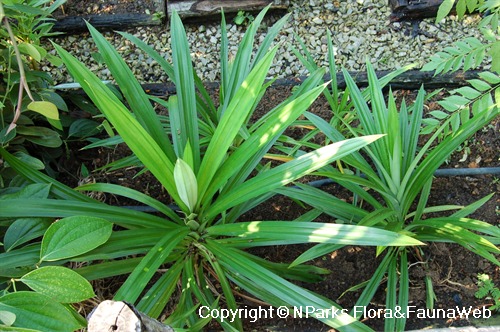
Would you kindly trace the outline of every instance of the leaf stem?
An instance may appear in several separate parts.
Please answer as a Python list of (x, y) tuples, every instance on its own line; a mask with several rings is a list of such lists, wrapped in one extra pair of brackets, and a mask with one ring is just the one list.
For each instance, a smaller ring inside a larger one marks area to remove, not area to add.
[[(20, 76), (18, 98), (18, 100), (16, 108), (13, 119), (7, 131), (7, 134), (16, 127), (16, 123), (20, 116), (21, 112), (22, 103), (23, 95), (23, 90), (25, 90), (30, 99), (34, 102), (34, 99), (31, 93), (27, 84), (25, 71), (24, 70), (22, 59), (17, 43), (16, 38), (12, 30), (7, 17), (3, 15), (2, 19), (4, 26), (5, 26), (11, 40), (12, 46), (14, 50), (18, 64)], [(0, 12), (4, 13), (2, 4), (0, 2)]]

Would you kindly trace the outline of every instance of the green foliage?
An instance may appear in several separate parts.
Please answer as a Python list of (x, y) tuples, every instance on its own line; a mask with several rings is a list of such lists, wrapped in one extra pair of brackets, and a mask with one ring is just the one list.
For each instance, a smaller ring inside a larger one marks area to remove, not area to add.
[[(59, 235), (65, 228), (55, 229), (53, 237), (61, 239), (57, 248), (74, 256), (70, 257), (42, 243), (32, 249), (42, 253), (42, 257), (87, 262), (77, 272), (90, 280), (124, 274), (129, 274), (113, 298), (134, 303), (138, 309), (155, 318), (161, 315), (168, 302), (176, 308), (170, 313), (169, 324), (178, 328), (201, 329), (208, 321), (197, 316), (196, 308), (201, 305), (217, 308), (223, 306), (236, 311), (237, 305), (233, 289), (238, 287), (275, 306), (297, 306), (312, 305), (319, 309), (339, 306), (322, 296), (305, 290), (286, 280), (317, 281), (326, 270), (298, 263), (295, 267), (267, 261), (245, 251), (250, 248), (304, 243), (355, 244), (386, 246), (420, 245), (420, 241), (403, 234), (364, 226), (327, 224), (313, 221), (314, 216), (308, 215), (296, 221), (262, 221), (244, 222), (240, 220), (243, 214), (274, 195), (275, 191), (379, 139), (380, 134), (335, 141), (275, 167), (263, 163), (263, 159), (289, 126), (304, 112), (325, 88), (321, 83), (324, 71), (319, 68), (287, 99), (252, 124), (248, 122), (268, 85), (265, 80), (277, 50), (272, 41), (286, 21), (287, 16), (273, 26), (258, 49), (254, 51), (254, 37), (267, 9), (256, 17), (243, 38), (233, 62), (229, 62), (225, 24), (222, 19), (221, 78), (220, 105), (214, 106), (192, 66), (186, 35), (178, 14), (173, 13), (171, 21), (173, 63), (168, 62), (137, 38), (122, 33), (157, 60), (176, 86), (176, 94), (166, 102), (154, 98), (169, 109), (169, 121), (166, 132), (151, 103), (128, 67), (116, 51), (99, 32), (89, 25), (89, 30), (103, 58), (125, 97), (128, 107), (88, 69), (60, 47), (55, 47), (69, 71), (133, 152), (135, 157), (162, 185), (175, 203), (175, 208), (132, 189), (105, 183), (87, 184), (73, 190), (34, 170), (0, 147), (0, 155), (27, 181), (50, 186), (50, 198), (14, 199), (0, 208), (0, 218), (89, 218), (95, 221), (104, 219), (117, 225), (108, 241), (100, 246), (79, 255), (72, 250), (84, 247), (65, 243)], [(77, 191), (101, 191), (132, 199), (157, 209), (158, 214), (150, 214), (107, 205), (89, 198)], [(332, 317), (316, 317), (326, 324), (342, 331), (370, 331), (367, 327), (346, 313)], [(217, 319), (224, 330), (242, 330), (242, 321), (237, 318), (233, 322)], [(22, 249), (13, 249), (8, 253), (23, 255)], [(217, 291), (212, 286), (215, 282), (221, 286)], [(91, 241), (97, 241), (98, 236), (90, 236)], [(96, 223), (95, 230), (104, 231)], [(10, 239), (11, 246), (18, 243)], [(367, 243), (367, 233), (372, 239)]]
[[(484, 42), (475, 37), (469, 37), (457, 42), (452, 46), (445, 48), (431, 57), (429, 62), (424, 65), (422, 71), (435, 71), (435, 75), (442, 73), (457, 71), (461, 69), (466, 71), (480, 67), (488, 55), (491, 59), (491, 71), (484, 70), (479, 74), (479, 78), (467, 81), (471, 85), (450, 91), (450, 95), (438, 102), (443, 107), (443, 111), (430, 112), (429, 117), (423, 120), (425, 127), (423, 133), (430, 133), (442, 126), (445, 121), (449, 124), (443, 129), (441, 137), (445, 137), (454, 131), (481, 110), (488, 108), (497, 108), (500, 104), (500, 78), (498, 74), (500, 70), (500, 60), (499, 23), (500, 6), (493, 1), (459, 0), (456, 4), (457, 15), (462, 19), (466, 12), (480, 11), (483, 16), (478, 26), (484, 38)], [(436, 21), (441, 21), (450, 11), (456, 0), (448, 0), (443, 2), (440, 7)]]
[[(483, 16), (478, 26), (484, 38), (485, 42), (480, 41), (477, 37), (469, 37), (461, 41), (455, 42), (453, 47), (447, 47), (433, 55), (428, 63), (424, 66), (422, 70), (427, 71), (435, 70), (435, 74), (451, 71), (456, 71), (460, 69), (467, 70), (480, 66), (488, 54), (491, 58), (491, 71), (500, 72), (500, 41), (498, 40), (500, 7), (496, 1), (459, 0), (456, 5), (457, 13), (459, 18), (463, 18), (466, 12), (472, 12), (477, 11), (481, 12)], [(436, 20), (437, 23), (442, 20), (452, 9), (455, 0), (445, 0), (440, 6)]]
[(490, 299), (494, 301), (493, 305), (488, 308), (493, 311), (496, 311), (500, 310), (500, 289), (498, 289), (494, 283), (487, 274), (478, 274), (478, 279), (477, 283), (478, 287), (478, 291), (474, 295), (479, 299)]
[[(473, 117), (464, 120), (456, 131), (451, 133), (441, 142), (437, 142), (439, 135), (449, 125), (450, 117), (433, 132), (421, 148), (417, 144), (422, 134), (421, 129), (425, 92), (421, 89), (413, 105), (406, 105), (404, 100), (398, 111), (392, 92), (386, 102), (382, 93), (382, 87), (371, 65), (367, 63), (368, 72), (370, 103), (366, 102), (361, 92), (347, 71), (343, 72), (350, 95), (354, 103), (356, 115), (360, 122), (358, 128), (350, 130), (352, 135), (382, 133), (386, 136), (357, 152), (343, 158), (342, 162), (352, 169), (353, 173), (344, 173), (328, 165), (314, 174), (327, 177), (349, 190), (355, 195), (354, 204), (350, 204), (318, 189), (305, 185), (294, 188), (279, 189), (278, 192), (302, 201), (330, 215), (343, 224), (369, 226), (405, 234), (423, 242), (451, 242), (456, 243), (500, 266), (495, 256), (500, 251), (493, 243), (500, 241), (500, 232), (498, 228), (485, 222), (466, 218), (486, 202), (491, 195), (467, 206), (450, 205), (427, 206), (434, 173), (457, 147), (477, 131), (481, 129), (499, 114), (499, 108), (494, 105), (477, 110)], [(368, 306), (385, 275), (388, 287), (386, 302), (387, 308), (393, 310), (398, 307), (407, 307), (409, 286), (408, 269), (408, 248), (386, 248), (382, 246), (376, 251), (380, 256), (385, 250), (385, 256), (355, 305)], [(342, 140), (344, 136), (327, 122), (315, 115), (306, 112), (306, 117), (332, 141)], [(324, 244), (319, 244), (299, 256), (292, 266), (320, 256), (341, 247)], [(405, 320), (386, 319), (385, 330), (404, 330)], [(432, 288), (428, 284), (429, 297), (433, 296)]]
[[(95, 296), (91, 285), (85, 278), (76, 272), (62, 265), (68, 260), (91, 251), (107, 241), (111, 234), (112, 224), (102, 219), (80, 216), (59, 219), (55, 223), (52, 218), (3, 218), (0, 222), (3, 232), (3, 248), (0, 253), (0, 330), (7, 327), (32, 329), (34, 331), (73, 331), (85, 326), (85, 321), (70, 304), (80, 302)], [(17, 200), (26, 200), (47, 198), (50, 194), (50, 185), (42, 184), (33, 184), (18, 188), (10, 188), (13, 192), (1, 196), (0, 201), (2, 208)]]
[[(32, 163), (38, 162), (37, 168), (41, 169), (45, 167), (47, 172), (53, 172), (47, 163), (62, 154), (64, 132), (69, 126), (69, 136), (75, 136), (82, 131), (76, 131), (72, 119), (67, 115), (68, 109), (66, 103), (61, 96), (54, 91), (51, 75), (40, 69), (42, 62), (49, 62), (56, 66), (62, 65), (61, 59), (53, 55), (42, 45), (41, 40), (57, 34), (51, 31), (53, 24), (50, 14), (66, 1), (30, 1), (10, 0), (0, 3), (0, 23), (2, 27), (0, 31), (0, 67), (2, 71), (0, 86), (0, 146), (7, 148), (21, 158), (30, 159)], [(13, 176), (12, 171), (5, 163), (0, 170), (0, 187), (5, 187)], [(85, 130), (89, 132), (88, 126)]]
[(255, 17), (251, 14), (245, 11), (238, 11), (237, 15), (233, 18), (234, 23), (237, 25), (247, 25), (252, 23), (255, 19)]

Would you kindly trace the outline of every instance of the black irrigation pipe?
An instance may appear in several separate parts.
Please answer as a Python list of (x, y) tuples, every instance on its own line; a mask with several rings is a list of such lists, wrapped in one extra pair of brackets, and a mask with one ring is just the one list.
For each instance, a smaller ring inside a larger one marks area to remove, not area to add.
[[(487, 175), (491, 175), (500, 174), (500, 167), (485, 167), (481, 168), (445, 168), (436, 170), (433, 176), (440, 177), (467, 176)], [(335, 183), (335, 181), (331, 179), (322, 179), (309, 182), (306, 184), (313, 187), (320, 188)], [(146, 212), (150, 213), (159, 212), (157, 210), (148, 206), (122, 206), (125, 208), (137, 211)], [(179, 211), (178, 207), (174, 205), (168, 205), (175, 211)]]

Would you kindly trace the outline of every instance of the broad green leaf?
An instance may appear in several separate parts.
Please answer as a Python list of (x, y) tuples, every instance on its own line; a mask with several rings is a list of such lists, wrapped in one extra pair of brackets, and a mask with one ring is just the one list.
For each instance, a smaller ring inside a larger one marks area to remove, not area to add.
[(20, 151), (15, 153), (14, 152), (14, 156), (33, 169), (38, 170), (40, 170), (45, 169), (45, 165), (41, 160), (29, 155), (29, 154)]
[(7, 311), (16, 315), (16, 320), (13, 325), (15, 327), (20, 327), (42, 331), (61, 332), (71, 332), (83, 327), (70, 311), (64, 306), (45, 295), (33, 292), (21, 291), (12, 293), (0, 297), (0, 311)]
[(500, 41), (496, 41), (496, 42), (492, 44), (489, 53), (492, 59), (491, 68), (494, 72), (500, 73), (500, 59), (499, 61), (500, 55)]
[(20, 280), (25, 284), (38, 293), (43, 294), (51, 298), (60, 303), (75, 303), (80, 302), (95, 296), (92, 287), (88, 281), (80, 275), (68, 268), (57, 266), (46, 266), (34, 270), (23, 276)]
[(444, 0), (439, 7), (436, 17), (435, 22), (437, 23), (439, 22), (447, 16), (451, 10), (455, 1), (456, 0)]
[(436, 110), (437, 111), (433, 111), (429, 112), (431, 115), (440, 120), (447, 118), (449, 115), (449, 114), (442, 111)]
[(371, 227), (323, 223), (311, 222), (292, 222), (270, 221), (257, 221), (253, 222), (242, 222), (230, 224), (218, 225), (207, 228), (206, 232), (210, 235), (229, 237), (217, 241), (219, 242), (244, 246), (247, 243), (260, 246), (284, 244), (315, 243), (326, 243), (350, 245), (387, 246), (398, 246), (423, 245), (423, 243), (415, 239), (405, 235)]
[(50, 184), (35, 183), (37, 184), (31, 184), (14, 193), (9, 194), (5, 194), (0, 196), (0, 200), (18, 199), (23, 198), (28, 199), (43, 198), (47, 198), (50, 192), (51, 186)]
[(18, 135), (22, 135), (25, 139), (34, 143), (42, 146), (55, 148), (62, 145), (62, 141), (59, 134), (55, 131), (46, 127), (30, 126), (17, 126), (16, 129)]
[(473, 88), (474, 88), (482, 92), (486, 91), (492, 88), (491, 87), (491, 86), (487, 83), (482, 80), (477, 79), (474, 79), (466, 81), (471, 84)]
[(41, 261), (53, 261), (73, 257), (89, 251), (99, 246), (107, 241), (111, 234), (113, 224), (104, 219), (95, 217), (83, 216), (72, 216), (60, 220), (51, 225), (43, 237), (40, 256)]
[(79, 138), (84, 138), (93, 136), (99, 133), (100, 131), (99, 127), (100, 123), (96, 121), (89, 119), (78, 119), (72, 122), (68, 130), (68, 138), (74, 137)]
[(48, 218), (20, 218), (11, 224), (5, 233), (4, 240), (4, 246), (6, 251), (9, 251), (16, 247), (26, 243), (32, 240), (42, 236), (47, 229), (50, 225), (54, 219)]
[(36, 112), (45, 116), (46, 118), (50, 119), (59, 120), (59, 113), (57, 108), (56, 105), (51, 102), (45, 101), (32, 101), (29, 105), (28, 103), (27, 109)]
[(34, 45), (27, 43), (23, 42), (23, 43), (18, 44), (18, 47), (20, 52), (29, 56), (33, 58), (35, 61), (40, 62), (42, 58), (42, 57), (39, 51)]

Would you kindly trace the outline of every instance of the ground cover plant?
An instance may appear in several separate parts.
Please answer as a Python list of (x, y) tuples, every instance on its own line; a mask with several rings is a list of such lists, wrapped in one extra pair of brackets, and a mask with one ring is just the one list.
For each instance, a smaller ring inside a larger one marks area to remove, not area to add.
[[(45, 249), (40, 235), (48, 232), (53, 218), (62, 218), (55, 225), (68, 218), (88, 218), (114, 223), (113, 231), (106, 242), (98, 247), (48, 264), (57, 265), (70, 261), (84, 263), (77, 272), (89, 281), (123, 274), (128, 276), (113, 298), (133, 303), (141, 311), (157, 319), (169, 302), (176, 302), (166, 322), (171, 326), (198, 330), (210, 322), (210, 318), (199, 318), (198, 306), (238, 308), (233, 291), (235, 286), (272, 305), (294, 307), (312, 306), (318, 309), (338, 307), (335, 302), (297, 286), (288, 280), (318, 281), (325, 270), (300, 263), (291, 268), (288, 264), (271, 262), (248, 253), (245, 248), (311, 243), (350, 244), (381, 246), (404, 246), (419, 245), (421, 241), (391, 231), (363, 226), (312, 222), (317, 215), (316, 210), (295, 220), (238, 222), (241, 215), (274, 195), (275, 190), (354, 152), (379, 139), (380, 134), (342, 140), (311, 151), (276, 167), (261, 161), (284, 132), (308, 107), (324, 89), (322, 68), (316, 71), (287, 99), (255, 123), (249, 123), (250, 116), (269, 84), (265, 80), (277, 48), (270, 45), (284, 20), (271, 27), (269, 37), (252, 57), (253, 35), (264, 15), (264, 10), (250, 25), (233, 62), (229, 62), (223, 38), (221, 65), (221, 104), (217, 107), (209, 100), (192, 67), (186, 36), (180, 18), (174, 12), (171, 23), (173, 57), (172, 64), (160, 61), (178, 90), (166, 103), (169, 113), (168, 124), (163, 123), (155, 112), (148, 97), (118, 54), (102, 35), (89, 25), (89, 30), (126, 100), (129, 108), (103, 83), (82, 64), (57, 45), (56, 49), (70, 72), (133, 152), (135, 157), (162, 185), (172, 198), (172, 202), (162, 202), (132, 189), (106, 183), (86, 184), (74, 190), (33, 169), (0, 147), (0, 155), (21, 175), (11, 191), (18, 192), (43, 184), (49, 191), (47, 198), (34, 195), (28, 199), (11, 196), (1, 202), (0, 215), (8, 232), (19, 218), (28, 218), (35, 225), (25, 231), (32, 240), (0, 254), (0, 268), (8, 272), (34, 270)], [(106, 205), (80, 192), (99, 191), (129, 198), (156, 209), (157, 215)], [(344, 313), (333, 317), (316, 316), (324, 323), (340, 330), (353, 331), (367, 331), (372, 330), (349, 315)], [(219, 318), (218, 323), (226, 330), (243, 330), (241, 319), (227, 321)], [(12, 279), (6, 277), (1, 285), (5, 291), (11, 290)], [(44, 224), (36, 223), (33, 218), (48, 218)], [(164, 273), (156, 273), (161, 266)]]

